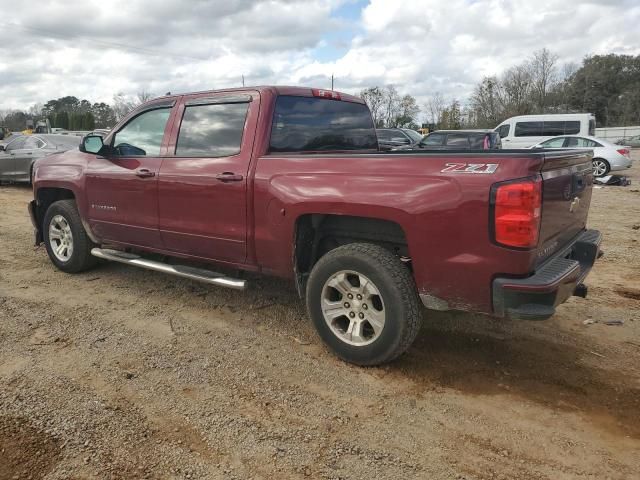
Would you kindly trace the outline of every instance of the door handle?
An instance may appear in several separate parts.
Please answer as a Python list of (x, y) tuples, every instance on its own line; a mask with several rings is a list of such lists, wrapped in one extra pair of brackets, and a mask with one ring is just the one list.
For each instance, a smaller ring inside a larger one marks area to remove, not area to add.
[(141, 178), (154, 177), (156, 173), (152, 171), (147, 168), (140, 168), (135, 171), (135, 175)]
[(216, 175), (215, 179), (224, 183), (231, 182), (238, 182), (243, 180), (243, 175), (235, 174), (231, 172), (223, 172), (225, 173), (218, 174)]

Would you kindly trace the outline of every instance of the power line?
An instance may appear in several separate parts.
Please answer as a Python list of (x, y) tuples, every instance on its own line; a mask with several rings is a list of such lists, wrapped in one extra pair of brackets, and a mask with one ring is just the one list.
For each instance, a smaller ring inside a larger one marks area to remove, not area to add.
[(165, 57), (171, 57), (179, 59), (201, 61), (208, 61), (208, 58), (199, 57), (184, 55), (179, 55), (163, 52), (156, 51), (142, 47), (138, 47), (119, 43), (93, 39), (80, 36), (80, 35), (56, 33), (43, 29), (32, 27), (11, 22), (8, 22), (2, 25), (34, 32), (44, 37), (51, 37), (66, 40), (79, 40), (95, 44), (105, 48), (121, 50), (127, 50), (136, 53), (150, 56)]

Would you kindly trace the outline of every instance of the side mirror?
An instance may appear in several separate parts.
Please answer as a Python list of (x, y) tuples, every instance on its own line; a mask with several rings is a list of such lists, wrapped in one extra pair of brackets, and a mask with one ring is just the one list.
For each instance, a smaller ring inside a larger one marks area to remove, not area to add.
[(0, 151), (5, 151), (5, 147), (4, 145), (0, 145)]
[(86, 153), (98, 154), (103, 147), (103, 140), (101, 136), (97, 135), (88, 135), (83, 138), (81, 144), (80, 142), (79, 150)]

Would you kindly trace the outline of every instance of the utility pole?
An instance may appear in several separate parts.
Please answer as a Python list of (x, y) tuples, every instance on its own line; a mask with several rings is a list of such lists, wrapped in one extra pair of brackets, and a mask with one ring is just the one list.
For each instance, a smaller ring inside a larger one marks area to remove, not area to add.
[(245, 87), (245, 82), (244, 75), (242, 75), (242, 86)]
[(331, 89), (333, 92), (334, 88), (334, 76), (332, 73), (331, 80)]

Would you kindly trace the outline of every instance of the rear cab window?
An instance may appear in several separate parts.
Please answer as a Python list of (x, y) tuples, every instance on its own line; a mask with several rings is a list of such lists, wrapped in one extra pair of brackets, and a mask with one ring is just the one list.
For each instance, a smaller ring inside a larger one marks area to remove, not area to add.
[(281, 95), (276, 101), (270, 140), (270, 153), (289, 152), (311, 152), (353, 150), (378, 150), (376, 133), (370, 111), (366, 105), (342, 100), (323, 98)]

